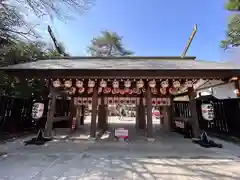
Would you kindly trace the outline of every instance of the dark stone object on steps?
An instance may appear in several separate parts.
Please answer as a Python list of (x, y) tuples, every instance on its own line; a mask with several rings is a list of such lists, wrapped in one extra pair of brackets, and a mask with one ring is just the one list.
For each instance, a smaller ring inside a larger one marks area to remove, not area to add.
[(201, 134), (201, 138), (199, 139), (193, 139), (192, 141), (197, 144), (198, 144), (202, 147), (208, 148), (213, 147), (215, 147), (222, 148), (222, 144), (215, 143), (213, 140), (209, 140), (206, 132), (204, 132)]
[(43, 137), (43, 133), (41, 129), (38, 133), (38, 134), (36, 138), (32, 138), (31, 140), (25, 141), (25, 146), (28, 145), (43, 145), (47, 142), (52, 140), (52, 138), (49, 138)]

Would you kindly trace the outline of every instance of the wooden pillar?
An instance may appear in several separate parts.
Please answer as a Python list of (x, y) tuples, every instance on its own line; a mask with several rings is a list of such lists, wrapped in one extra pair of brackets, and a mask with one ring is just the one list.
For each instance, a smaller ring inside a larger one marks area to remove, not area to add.
[[(159, 107), (160, 118), (160, 122), (161, 128), (163, 126), (164, 122), (164, 108), (163, 107), (165, 106), (160, 106), (162, 107)], [(163, 118), (162, 116), (163, 114)]]
[(138, 107), (138, 118), (139, 116), (138, 120), (139, 124), (139, 129), (145, 129), (146, 127), (146, 119), (145, 108), (143, 102), (143, 98), (145, 97), (141, 97), (140, 99), (140, 103)]
[(93, 90), (92, 103), (92, 107), (91, 120), (90, 135), (91, 138), (95, 138), (96, 136), (96, 124), (97, 112), (98, 96), (98, 90), (96, 86), (95, 86)]
[(171, 107), (172, 106), (164, 106), (163, 109), (164, 117), (163, 128), (165, 132), (170, 132), (171, 130), (171, 125), (172, 121), (170, 120), (172, 120)]
[(147, 138), (153, 138), (153, 131), (152, 116), (152, 105), (151, 92), (150, 88), (148, 85), (146, 94), (147, 110)]
[(47, 119), (45, 126), (44, 135), (46, 137), (52, 137), (53, 122), (54, 118), (55, 111), (56, 107), (56, 103), (57, 93), (55, 92), (53, 87), (50, 87), (50, 99), (48, 104), (48, 108)]
[(136, 113), (135, 118), (135, 128), (138, 129), (139, 127), (139, 116), (140, 118), (139, 113), (139, 105), (136, 105), (135, 110), (135, 115)]
[(98, 118), (98, 128), (99, 128), (103, 130), (107, 130), (107, 116), (108, 118), (107, 112), (107, 108), (105, 104), (104, 103), (104, 98), (105, 97), (101, 96), (101, 104), (99, 105)]
[(193, 132), (193, 136), (194, 138), (198, 138), (200, 135), (200, 130), (198, 120), (197, 109), (196, 105), (196, 101), (195, 96), (196, 98), (196, 93), (193, 88), (188, 88), (188, 93), (190, 105), (191, 111), (191, 116), (190, 121), (189, 121), (192, 127)]
[(77, 115), (78, 112), (77, 107), (74, 103), (74, 99), (72, 98), (70, 102), (70, 106), (71, 110), (70, 108), (71, 116), (71, 129), (72, 131), (76, 130), (77, 126), (77, 119), (78, 113)]

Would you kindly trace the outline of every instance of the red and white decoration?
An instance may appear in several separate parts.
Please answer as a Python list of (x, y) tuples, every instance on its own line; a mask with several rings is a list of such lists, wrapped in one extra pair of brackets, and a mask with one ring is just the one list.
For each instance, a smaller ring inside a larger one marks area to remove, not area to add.
[(79, 89), (78, 87), (78, 93), (82, 94), (83, 92), (84, 94), (85, 88), (84, 87), (80, 87)]
[(138, 80), (136, 84), (137, 88), (143, 88), (144, 86), (144, 82), (141, 78), (139, 81)]
[(100, 87), (102, 88), (106, 88), (107, 86), (107, 81), (106, 81), (102, 79), (100, 82)]
[(113, 105), (114, 104), (114, 100), (113, 97), (108, 97), (107, 100), (108, 104), (107, 102), (108, 105)]
[(70, 90), (69, 89), (67, 93), (70, 95), (71, 95), (75, 94), (76, 90), (76, 88), (75, 87), (71, 87)]
[(131, 86), (131, 82), (128, 78), (128, 80), (124, 81), (124, 84), (125, 88), (130, 88)]
[(79, 106), (83, 105), (82, 97), (74, 97), (74, 105)]
[(164, 88), (168, 88), (169, 87), (169, 83), (168, 80), (165, 80), (161, 82), (161, 87)]
[(173, 87), (176, 88), (180, 88), (181, 84), (180, 81), (176, 80), (173, 80)]
[(91, 88), (95, 87), (95, 81), (94, 81), (90, 79), (89, 79), (88, 83), (88, 87)]
[[(108, 79), (108, 80), (101, 79), (100, 81), (96, 79), (94, 80), (90, 79), (85, 83), (84, 79), (80, 80), (78, 79), (74, 80), (70, 79), (60, 81), (58, 78), (57, 80), (53, 81), (52, 82), (53, 87), (57, 88), (62, 87), (66, 87), (64, 91), (70, 95), (74, 95), (77, 91), (80, 95), (81, 94), (85, 92), (89, 94), (93, 93), (93, 89), (97, 84), (98, 88), (98, 92), (99, 94), (103, 92), (104, 94), (108, 94), (108, 93), (124, 95), (127, 94), (140, 94), (146, 92), (146, 88), (145, 85), (148, 85), (150, 87), (152, 94), (166, 95), (169, 93), (175, 95), (180, 91), (185, 90), (187, 88), (193, 87), (193, 84), (198, 80), (190, 79), (186, 79), (185, 81), (182, 79), (177, 79), (179, 80), (173, 79), (170, 80), (168, 79), (157, 80), (153, 79), (141, 79), (136, 81), (136, 83), (134, 82), (135, 80), (126, 79), (126, 80), (121, 79), (121, 83), (118, 79), (112, 80)], [(112, 82), (112, 85), (108, 86), (108, 82)], [(74, 88), (76, 88), (70, 90), (69, 89), (73, 87)], [(68, 90), (70, 91), (66, 91), (67, 88)]]
[[(139, 105), (140, 103), (140, 98), (138, 97), (131, 97), (133, 98), (125, 97), (105, 97), (104, 100), (104, 104), (107, 105), (121, 104), (122, 105), (129, 105), (134, 104)], [(92, 97), (74, 97), (74, 105), (80, 106), (79, 105), (91, 106), (92, 104)], [(168, 98), (152, 98), (152, 106), (166, 106), (170, 105), (170, 99)], [(101, 105), (101, 98), (98, 98), (98, 105)], [(146, 100), (147, 99), (143, 98), (143, 105), (146, 105)]]
[(114, 97), (113, 101), (114, 99), (114, 104), (118, 104), (119, 102), (119, 98), (118, 97)]
[(125, 89), (119, 89), (119, 93), (122, 95), (126, 94), (125, 93)]
[(88, 98), (84, 97), (82, 99), (82, 105), (86, 106), (87, 104), (88, 106)]
[(124, 105), (125, 103), (126, 98), (122, 97), (119, 98), (119, 103), (120, 105)]
[(113, 88), (112, 90), (112, 94), (117, 94), (121, 91), (117, 88)]
[(193, 87), (193, 81), (189, 80), (186, 80), (185, 85), (185, 87), (189, 87), (187, 88)]
[(83, 81), (77, 80), (76, 81), (76, 86), (78, 89), (78, 93), (81, 94), (85, 91), (85, 88), (82, 86), (84, 85)]
[(107, 87), (103, 89), (103, 93), (106, 94), (110, 93), (111, 92), (111, 88)]
[[(168, 98), (156, 98), (156, 106), (169, 106), (170, 104), (170, 99)], [(154, 98), (154, 100), (155, 100), (155, 99)]]
[(112, 84), (113, 88), (115, 89), (119, 88), (119, 82), (116, 80), (114, 80)]
[(89, 106), (92, 106), (92, 98), (90, 97), (88, 97), (87, 101)]
[(88, 91), (87, 89), (88, 94), (89, 94), (93, 93), (93, 89), (95, 86), (95, 81), (94, 81), (90, 79), (89, 78), (88, 85)]
[(169, 87), (169, 93), (173, 95), (176, 95), (178, 92), (178, 88), (171, 87), (170, 89)]
[(151, 80), (150, 82), (149, 80), (149, 87), (151, 88), (155, 88), (156, 84), (156, 81), (155, 80)]
[(72, 85), (72, 81), (71, 80), (67, 80), (64, 82), (64, 86), (67, 88), (70, 88)]
[(152, 106), (154, 106), (154, 108), (157, 104), (157, 98), (152, 98)]
[(162, 95), (166, 95), (167, 93), (167, 88), (160, 88), (160, 92)]
[(57, 88), (61, 86), (61, 83), (59, 79), (58, 79), (54, 81), (53, 82), (53, 87)]
[(83, 87), (84, 83), (82, 82), (84, 81), (76, 80), (76, 87), (79, 88)]

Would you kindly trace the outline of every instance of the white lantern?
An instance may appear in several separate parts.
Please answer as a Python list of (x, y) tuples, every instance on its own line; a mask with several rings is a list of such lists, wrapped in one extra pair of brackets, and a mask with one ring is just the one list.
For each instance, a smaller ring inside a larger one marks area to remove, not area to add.
[(100, 82), (100, 87), (104, 88), (107, 87), (107, 81), (106, 81), (102, 79)]
[(76, 87), (79, 88), (83, 87), (83, 83), (84, 85), (83, 81), (77, 80), (76, 83)]
[(35, 119), (39, 119), (43, 116), (44, 108), (44, 103), (36, 102), (33, 104), (32, 111), (32, 118)]
[(144, 86), (144, 81), (143, 83), (142, 79), (138, 81), (137, 82), (136, 86), (137, 84), (137, 88), (143, 88)]
[(59, 79), (55, 80), (57, 81), (53, 81), (53, 87), (57, 88), (61, 86), (61, 83)]
[(124, 81), (124, 85), (126, 88), (130, 88), (131, 86), (131, 82), (128, 78), (128, 80)]
[(68, 80), (64, 82), (64, 86), (68, 88), (70, 88), (72, 85), (72, 81), (70, 80)]
[(193, 81), (189, 80), (188, 79), (185, 83), (185, 86), (188, 87), (193, 87)]
[(212, 104), (208, 103), (204, 104), (202, 104), (201, 107), (202, 116), (205, 120), (210, 121), (212, 121), (214, 118), (214, 108)]
[(119, 82), (115, 80), (114, 80), (112, 84), (113, 86), (113, 88), (119, 88)]
[(88, 83), (88, 87), (93, 88), (95, 85), (95, 81), (89, 79)]
[(169, 84), (168, 80), (164, 80), (166, 81), (162, 81), (161, 84), (162, 88), (166, 88), (170, 85)]
[(156, 84), (156, 81), (155, 80), (151, 80), (149, 83), (149, 85), (151, 88), (155, 88)]
[(179, 81), (173, 81), (173, 87), (175, 88), (179, 88), (181, 85)]

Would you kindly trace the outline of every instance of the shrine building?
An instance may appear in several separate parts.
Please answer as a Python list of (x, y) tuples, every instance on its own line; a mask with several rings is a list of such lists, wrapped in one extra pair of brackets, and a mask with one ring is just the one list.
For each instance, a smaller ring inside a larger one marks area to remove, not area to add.
[(239, 89), (240, 65), (223, 62), (215, 62), (195, 60), (195, 57), (135, 57), (65, 57), (61, 59), (57, 59), (41, 60), (3, 67), (1, 70), (13, 76), (23, 80), (28, 80), (34, 78), (45, 80), (49, 88), (50, 97), (49, 106), (45, 131), (45, 136), (51, 136), (53, 124), (54, 112), (56, 103), (56, 99), (59, 95), (71, 97), (71, 119), (75, 122), (78, 115), (78, 107), (88, 105), (92, 107), (90, 131), (90, 135), (93, 139), (96, 135), (96, 129), (101, 128), (103, 129), (107, 127), (107, 105), (116, 104), (134, 104), (136, 107), (136, 127), (142, 129), (146, 129), (146, 137), (150, 139), (153, 138), (152, 107), (161, 107), (163, 110), (163, 127), (165, 131), (171, 131), (174, 125), (173, 109), (172, 105), (174, 98), (180, 95), (188, 95), (191, 107), (191, 117), (190, 121), (193, 128), (193, 133), (195, 137), (199, 136), (199, 128), (197, 119), (196, 104), (196, 92), (194, 87), (200, 79), (209, 80), (218, 80), (223, 83), (234, 81), (239, 95)]

